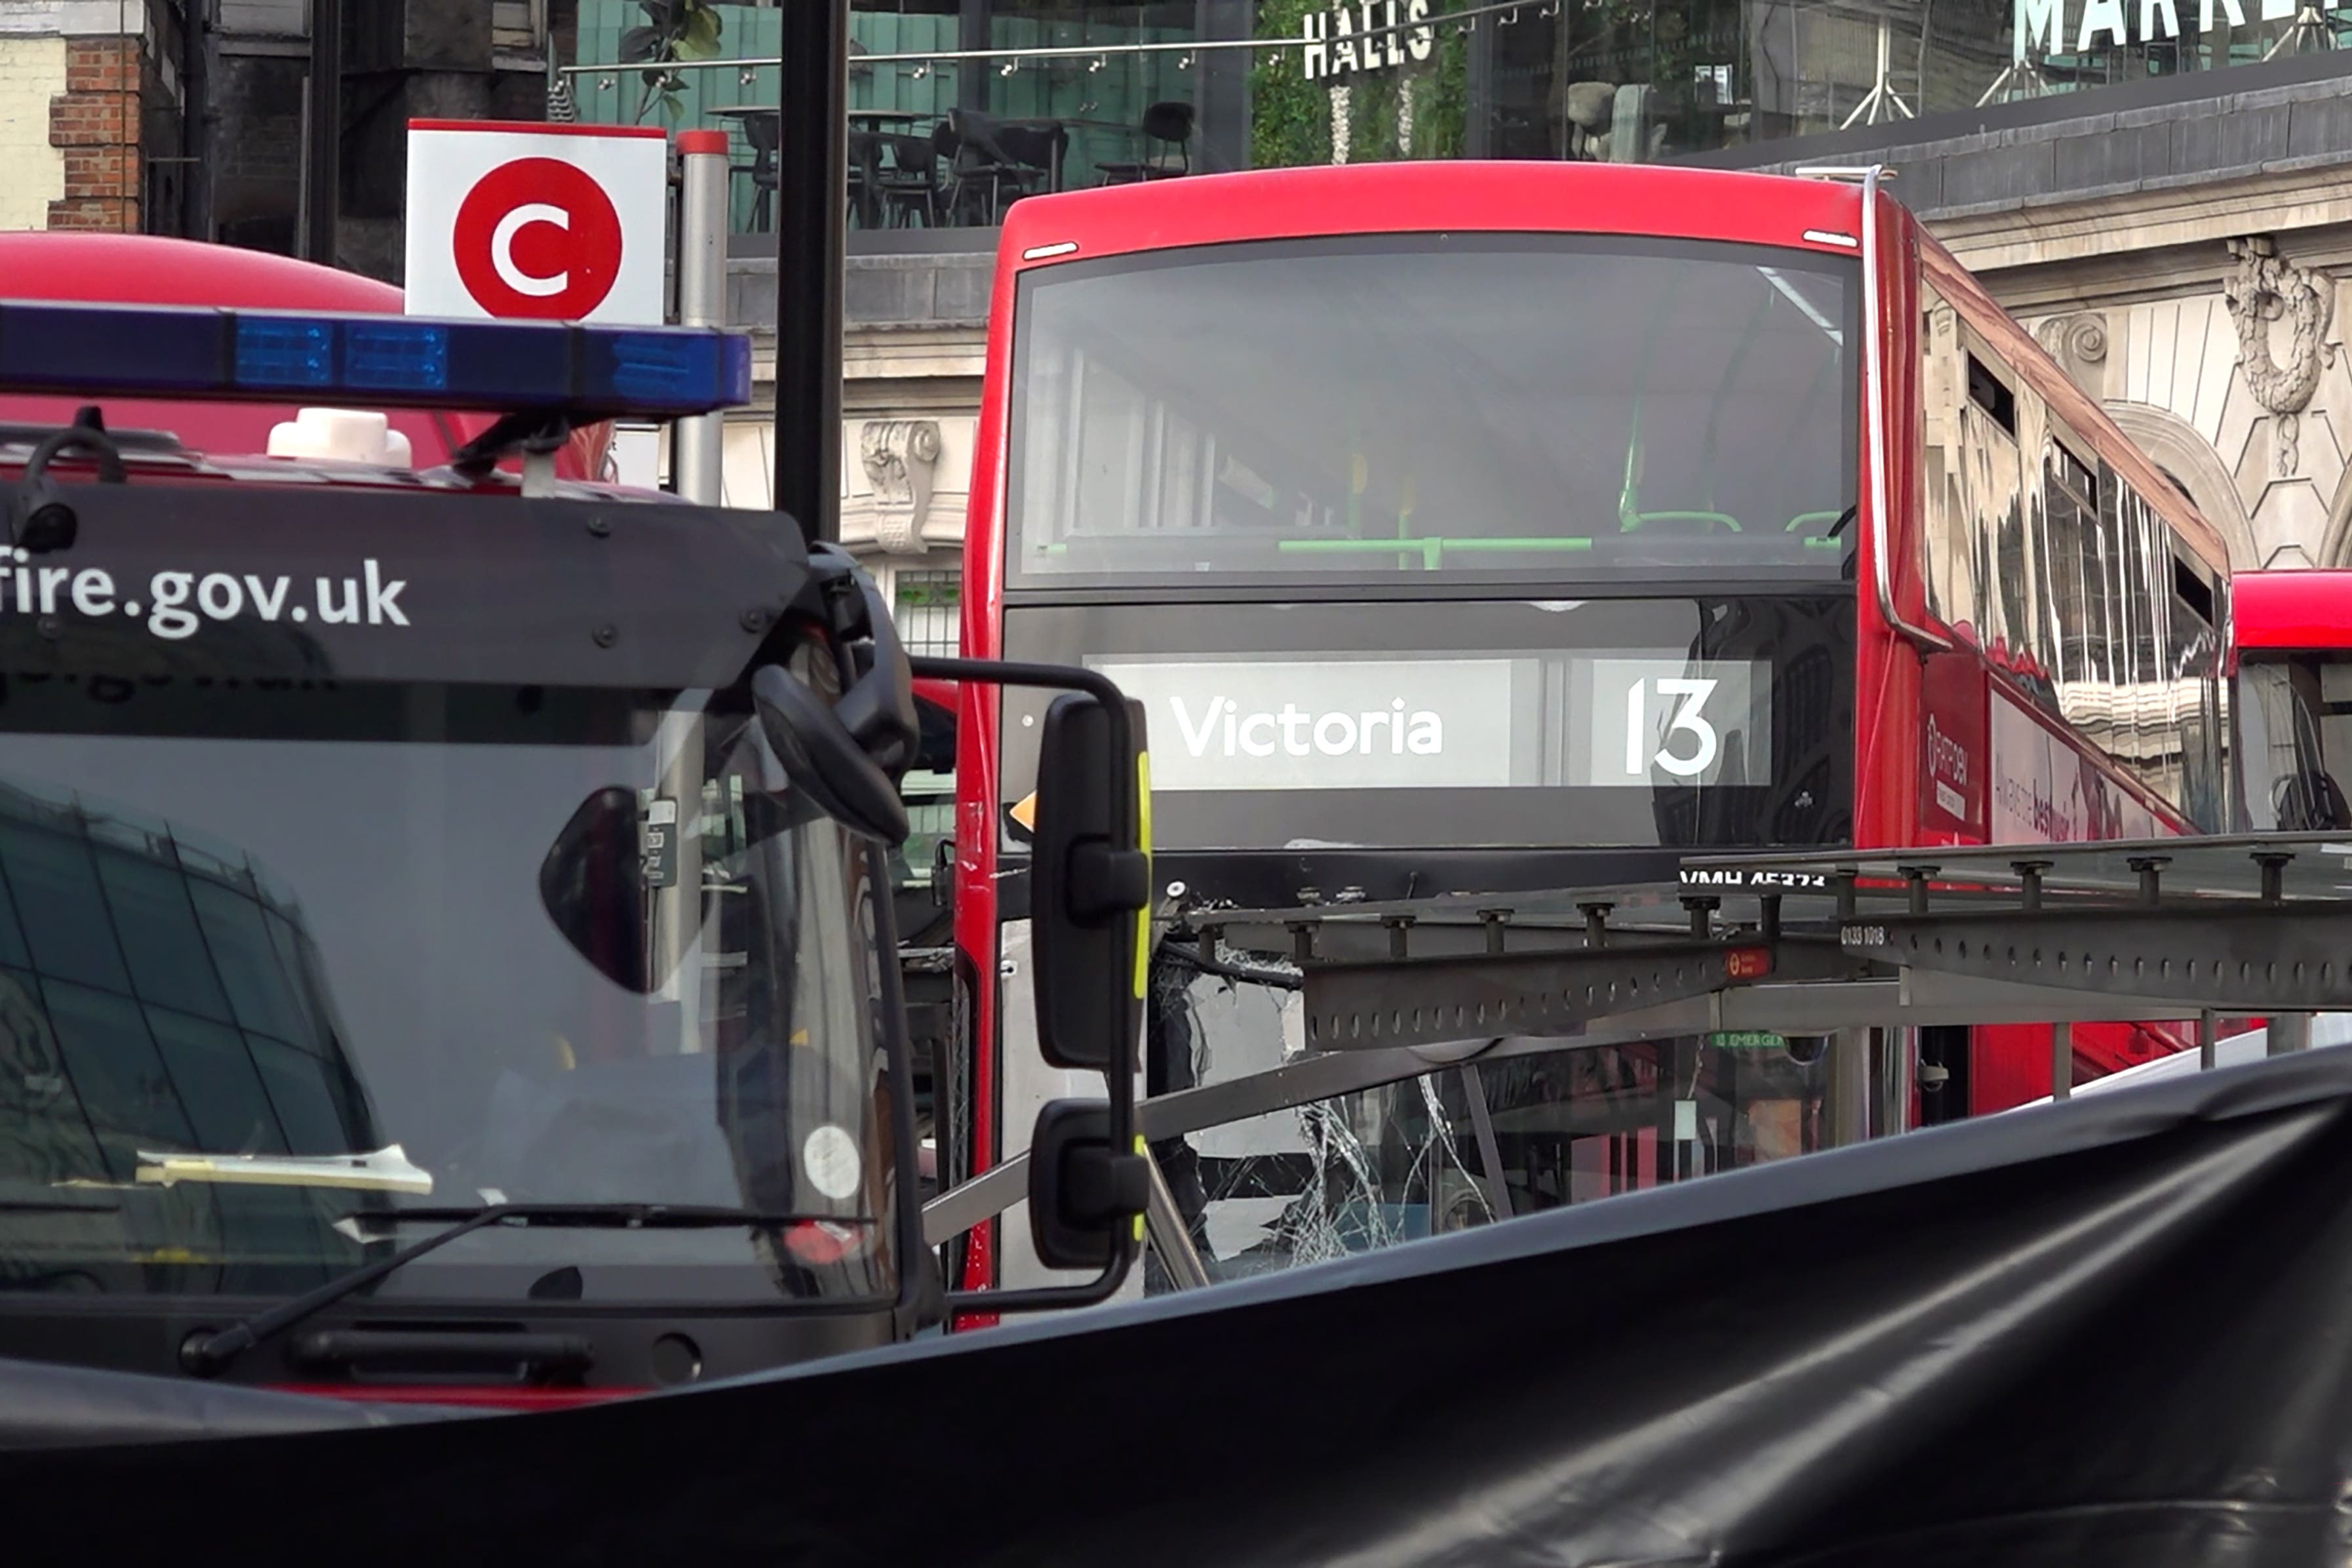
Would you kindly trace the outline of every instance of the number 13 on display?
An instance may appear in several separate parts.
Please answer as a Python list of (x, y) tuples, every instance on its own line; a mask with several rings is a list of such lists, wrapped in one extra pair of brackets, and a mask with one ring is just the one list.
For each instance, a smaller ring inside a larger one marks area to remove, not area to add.
[[(1717, 760), (1719, 750), (1718, 733), (1705, 713), (1706, 704), (1720, 684), (1719, 679), (1685, 677), (1660, 677), (1633, 682), (1627, 691), (1626, 771), (1629, 775), (1642, 775), (1653, 764), (1680, 778), (1694, 778), (1705, 773)], [(1661, 737), (1656, 736), (1647, 720), (1652, 691), (1660, 699), (1678, 699)], [(1683, 733), (1693, 737), (1692, 748), (1687, 755), (1676, 755), (1674, 738)], [(1655, 737), (1666, 742), (1645, 758), (1644, 753)]]
[(1578, 782), (1596, 785), (1639, 786), (1661, 783), (1715, 784), (1728, 776), (1745, 782), (1760, 782), (1769, 763), (1755, 705), (1769, 678), (1769, 667), (1749, 662), (1620, 658), (1593, 659), (1583, 700), (1589, 706)]

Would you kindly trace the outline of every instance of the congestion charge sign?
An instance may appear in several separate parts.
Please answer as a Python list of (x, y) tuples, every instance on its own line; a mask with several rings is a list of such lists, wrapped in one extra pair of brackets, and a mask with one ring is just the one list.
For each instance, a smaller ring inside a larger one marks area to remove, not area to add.
[(666, 137), (657, 130), (626, 127), (547, 127), (419, 120), (410, 125), (406, 240), (406, 308), (411, 314), (467, 318), (543, 319), (609, 324), (657, 324), (662, 321), (667, 166)]
[(574, 165), (546, 158), (521, 158), (500, 164), (473, 186), (458, 207), (452, 251), (459, 279), (471, 299), (494, 316), (577, 320), (586, 317), (608, 298), (618, 275), (624, 247), (618, 216), (598, 184)]

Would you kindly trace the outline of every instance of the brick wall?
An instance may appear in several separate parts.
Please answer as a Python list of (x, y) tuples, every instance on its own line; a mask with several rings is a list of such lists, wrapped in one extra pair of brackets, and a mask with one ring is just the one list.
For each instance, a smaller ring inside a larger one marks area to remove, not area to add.
[(67, 43), (62, 37), (0, 36), (0, 230), (40, 229), (47, 226), (49, 204), (65, 194), (64, 156), (50, 142), (50, 108), (53, 99), (66, 90)]
[(47, 227), (137, 233), (140, 227), (142, 97), (141, 41), (135, 37), (75, 37), (65, 40), (65, 91), (51, 100), (48, 142), (64, 155), (63, 195), (48, 203)]

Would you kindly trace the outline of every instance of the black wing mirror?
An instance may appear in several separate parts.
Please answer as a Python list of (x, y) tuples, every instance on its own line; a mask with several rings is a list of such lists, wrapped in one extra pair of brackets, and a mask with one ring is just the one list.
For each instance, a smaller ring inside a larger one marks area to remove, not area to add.
[[(1149, 862), (1139, 837), (1140, 777), (1136, 776), (1135, 748), (1114, 742), (1110, 707), (1075, 692), (1056, 698), (1045, 715), (1040, 746), (1032, 886), (1034, 987), (1039, 1050), (1050, 1066), (1106, 1070), (1115, 1053), (1132, 1056), (1140, 1039), (1142, 994), (1137, 959), (1148, 946)], [(1130, 735), (1140, 735), (1144, 721), (1140, 705), (1122, 700)], [(1130, 773), (1123, 791), (1108, 788), (1108, 775), (1123, 769)]]
[(1052, 1268), (1108, 1268), (1118, 1258), (1120, 1231), (1132, 1232), (1135, 1216), (1144, 1212), (1148, 1199), (1148, 1170), (1131, 1132), (1124, 1148), (1118, 1142), (1109, 1103), (1097, 1100), (1055, 1100), (1042, 1107), (1030, 1142), (1028, 1191), (1033, 1239), (1040, 1262)]
[(842, 720), (839, 707), (829, 706), (782, 666), (770, 665), (755, 672), (751, 689), (763, 735), (794, 784), (803, 790), (828, 816), (866, 837), (893, 845), (903, 842), (909, 829), (906, 807), (892, 779)]
[(1102, 1269), (1097, 1279), (1080, 1286), (953, 1293), (950, 1309), (1000, 1312), (1081, 1306), (1105, 1300), (1120, 1286), (1138, 1251), (1150, 1170), (1139, 1139), (1134, 1110), (1150, 886), (1143, 711), (1106, 678), (1083, 668), (919, 658), (911, 668), (924, 678), (1064, 690), (1048, 710), (1040, 740), (1034, 850), (1031, 867), (1033, 964), (1041, 1054), (1055, 1066), (1102, 1071), (1109, 1092), (1107, 1100), (1055, 1100), (1041, 1110), (1033, 1133), (1027, 1171), (1032, 1234), (1039, 1259), (1050, 1268)]

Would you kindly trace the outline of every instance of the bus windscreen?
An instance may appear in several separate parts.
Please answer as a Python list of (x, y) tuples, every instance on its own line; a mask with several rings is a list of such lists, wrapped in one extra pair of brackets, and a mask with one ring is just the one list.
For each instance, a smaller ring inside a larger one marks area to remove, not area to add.
[(1231, 244), (1041, 268), (1023, 278), (1016, 308), (1008, 568), (1013, 584), (1397, 581), (1401, 574), (1824, 582), (1852, 573), (1859, 290), (1854, 263), (1810, 252), (1585, 235), (1414, 235)]

